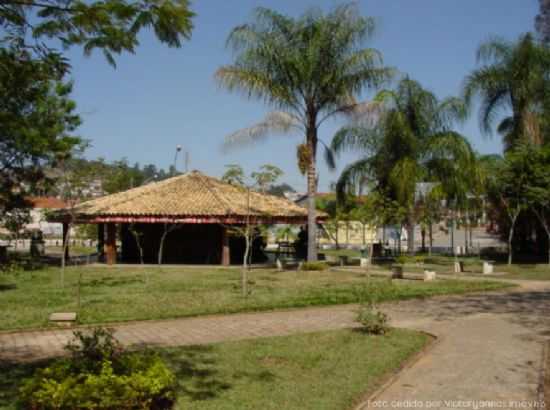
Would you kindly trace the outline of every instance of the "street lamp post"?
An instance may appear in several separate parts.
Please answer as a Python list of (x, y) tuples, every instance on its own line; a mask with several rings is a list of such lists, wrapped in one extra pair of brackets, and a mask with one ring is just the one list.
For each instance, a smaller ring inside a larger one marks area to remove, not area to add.
[(177, 158), (180, 151), (181, 153), (182, 147), (182, 146), (178, 144), (176, 147), (176, 150), (174, 160), (174, 174), (178, 173), (177, 172)]

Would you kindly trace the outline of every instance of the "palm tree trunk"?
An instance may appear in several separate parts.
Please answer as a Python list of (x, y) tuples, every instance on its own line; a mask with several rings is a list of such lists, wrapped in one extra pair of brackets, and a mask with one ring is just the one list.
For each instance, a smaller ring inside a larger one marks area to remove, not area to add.
[(316, 163), (317, 130), (315, 125), (311, 125), (311, 123), (316, 124), (313, 120), (308, 127), (307, 134), (307, 144), (310, 154), (310, 158), (308, 166), (307, 175), (308, 203), (308, 233), (307, 256), (307, 261), (312, 262), (317, 261), (317, 246), (316, 242), (317, 234), (315, 201), (317, 186)]
[(513, 260), (513, 256), (512, 243), (514, 232), (514, 225), (511, 226), (508, 237), (508, 265), (512, 265)]

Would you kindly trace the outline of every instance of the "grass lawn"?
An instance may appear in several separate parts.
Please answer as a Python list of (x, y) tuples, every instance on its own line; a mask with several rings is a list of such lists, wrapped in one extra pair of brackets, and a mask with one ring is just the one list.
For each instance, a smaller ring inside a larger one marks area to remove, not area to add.
[[(70, 245), (70, 254), (75, 256), (79, 256), (84, 255), (93, 254), (97, 252), (97, 248), (79, 245)], [(46, 254), (61, 255), (63, 251), (63, 246), (46, 246)]]
[[(0, 330), (48, 326), (47, 320), (51, 312), (76, 311), (78, 277), (82, 274), (80, 322), (85, 324), (135, 320), (162, 319), (199, 315), (353, 303), (360, 302), (366, 281), (365, 276), (358, 272), (336, 272), (330, 271), (314, 272), (294, 271), (278, 272), (274, 270), (260, 269), (249, 272), (250, 294), (247, 299), (241, 296), (239, 269), (198, 268), (182, 267), (121, 267), (90, 266), (86, 267), (70, 267), (66, 269), (64, 287), (60, 288), (60, 268), (52, 268), (22, 272), (9, 279), (6, 275), (0, 276)], [(386, 279), (371, 279), (382, 284), (381, 301), (499, 289), (510, 285), (496, 282), (444, 280), (429, 282), (410, 280), (394, 281), (395, 287)]]
[(320, 250), (319, 253), (336, 257), (340, 256), (355, 257), (359, 257), (361, 256), (361, 252), (359, 250), (355, 249), (327, 249), (325, 250)]
[[(202, 346), (194, 346), (158, 350), (178, 377), (178, 387), (176, 409), (291, 409), (340, 410), (351, 408), (360, 399), (377, 388), (387, 375), (397, 370), (408, 357), (422, 349), (429, 340), (427, 335), (411, 331), (396, 329), (384, 336), (371, 336), (352, 330), (344, 330), (233, 342)], [(34, 368), (30, 365), (11, 365), (2, 369), (3, 379), (0, 383), (0, 408), (8, 410), (15, 399), (20, 381), (31, 374)]]
[[(498, 278), (536, 280), (550, 280), (550, 265), (546, 264), (513, 264), (509, 266), (505, 263), (497, 262), (494, 267), (494, 272), (500, 274), (504, 273), (504, 275), (498, 275)], [(406, 264), (405, 271), (412, 272), (421, 272), (425, 269), (432, 270), (444, 274), (454, 274), (454, 258), (447, 256), (435, 256), (431, 257), (426, 257), (426, 262), (421, 266), (417, 266), (413, 264)], [(470, 257), (458, 257), (457, 260), (464, 262), (465, 270), (467, 274), (481, 275), (483, 261), (477, 257), (472, 256)]]

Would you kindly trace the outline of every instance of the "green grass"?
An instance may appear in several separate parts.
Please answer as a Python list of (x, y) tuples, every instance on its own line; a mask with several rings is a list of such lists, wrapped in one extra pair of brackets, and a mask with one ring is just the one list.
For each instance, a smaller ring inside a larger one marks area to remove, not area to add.
[[(498, 274), (498, 278), (513, 279), (538, 280), (550, 280), (550, 265), (546, 264), (513, 264), (509, 266), (505, 263), (497, 262), (494, 267), (494, 272)], [(442, 274), (454, 274), (454, 265), (455, 258), (447, 256), (434, 256), (430, 257), (426, 256), (426, 262), (421, 265), (407, 264), (405, 270), (411, 272), (421, 272), (425, 269), (432, 270)], [(464, 262), (466, 274), (478, 275), (482, 275), (482, 267), (483, 261), (479, 257), (472, 256), (468, 257), (459, 257), (455, 259)]]
[[(0, 277), (0, 330), (40, 327), (47, 326), (50, 313), (76, 310), (78, 276), (82, 274), (80, 322), (86, 324), (136, 320), (163, 319), (210, 314), (216, 314), (353, 303), (360, 301), (362, 288), (366, 282), (365, 276), (359, 272), (322, 271), (318, 272), (298, 271), (279, 272), (262, 268), (249, 273), (249, 296), (245, 298), (241, 296), (239, 269), (196, 268), (182, 267), (115, 267), (94, 266), (88, 267), (71, 267), (66, 269), (64, 287), (60, 287), (60, 268), (53, 268), (21, 272), (10, 281), (6, 275)], [(429, 282), (406, 280), (394, 281), (396, 290), (384, 293), (386, 299), (396, 300), (437, 295), (492, 290), (509, 286), (499, 282), (444, 280)], [(373, 279), (389, 286), (387, 279)]]
[[(341, 410), (350, 408), (366, 394), (373, 392), (389, 374), (396, 371), (406, 359), (423, 348), (430, 339), (427, 335), (411, 331), (394, 329), (385, 336), (370, 336), (354, 330), (344, 330), (259, 339), (202, 346), (193, 346), (158, 350), (177, 375), (178, 384), (176, 409), (232, 409)], [(32, 374), (33, 365), (5, 365), (2, 371), (3, 377), (0, 383), (0, 408), (9, 409), (15, 398), (22, 379)]]
[(359, 257), (361, 256), (361, 252), (359, 250), (355, 249), (328, 249), (326, 250), (321, 250), (320, 253), (336, 257), (340, 256), (355, 257)]
[[(93, 254), (97, 252), (97, 248), (93, 247), (78, 245), (70, 245), (69, 250), (71, 255), (79, 256), (84, 255)], [(63, 246), (46, 246), (46, 254), (56, 254), (61, 255), (63, 251)]]
[(510, 266), (503, 264), (499, 264), (495, 266), (495, 272), (502, 272), (506, 273), (505, 278), (515, 279), (536, 280), (550, 280), (550, 265), (546, 264), (514, 264)]

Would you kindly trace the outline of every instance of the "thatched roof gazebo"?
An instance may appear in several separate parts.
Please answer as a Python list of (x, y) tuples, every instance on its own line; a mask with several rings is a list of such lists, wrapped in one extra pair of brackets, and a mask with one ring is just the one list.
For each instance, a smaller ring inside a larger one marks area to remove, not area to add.
[(130, 231), (138, 230), (143, 239), (143, 250), (147, 260), (152, 261), (160, 246), (161, 238), (168, 225), (179, 228), (169, 235), (178, 237), (171, 240), (166, 252), (166, 261), (177, 263), (220, 263), (224, 265), (230, 264), (232, 252), (228, 231), (228, 227), (246, 224), (247, 220), (252, 224), (305, 224), (307, 220), (307, 210), (286, 199), (253, 191), (226, 183), (196, 171), (81, 203), (71, 209), (65, 209), (53, 215), (51, 219), (63, 223), (66, 231), (69, 223), (82, 224), (98, 224), (100, 248), (104, 246), (107, 264), (116, 263), (116, 238), (118, 230), (122, 247), (121, 252), (123, 261), (136, 261), (137, 247)]

